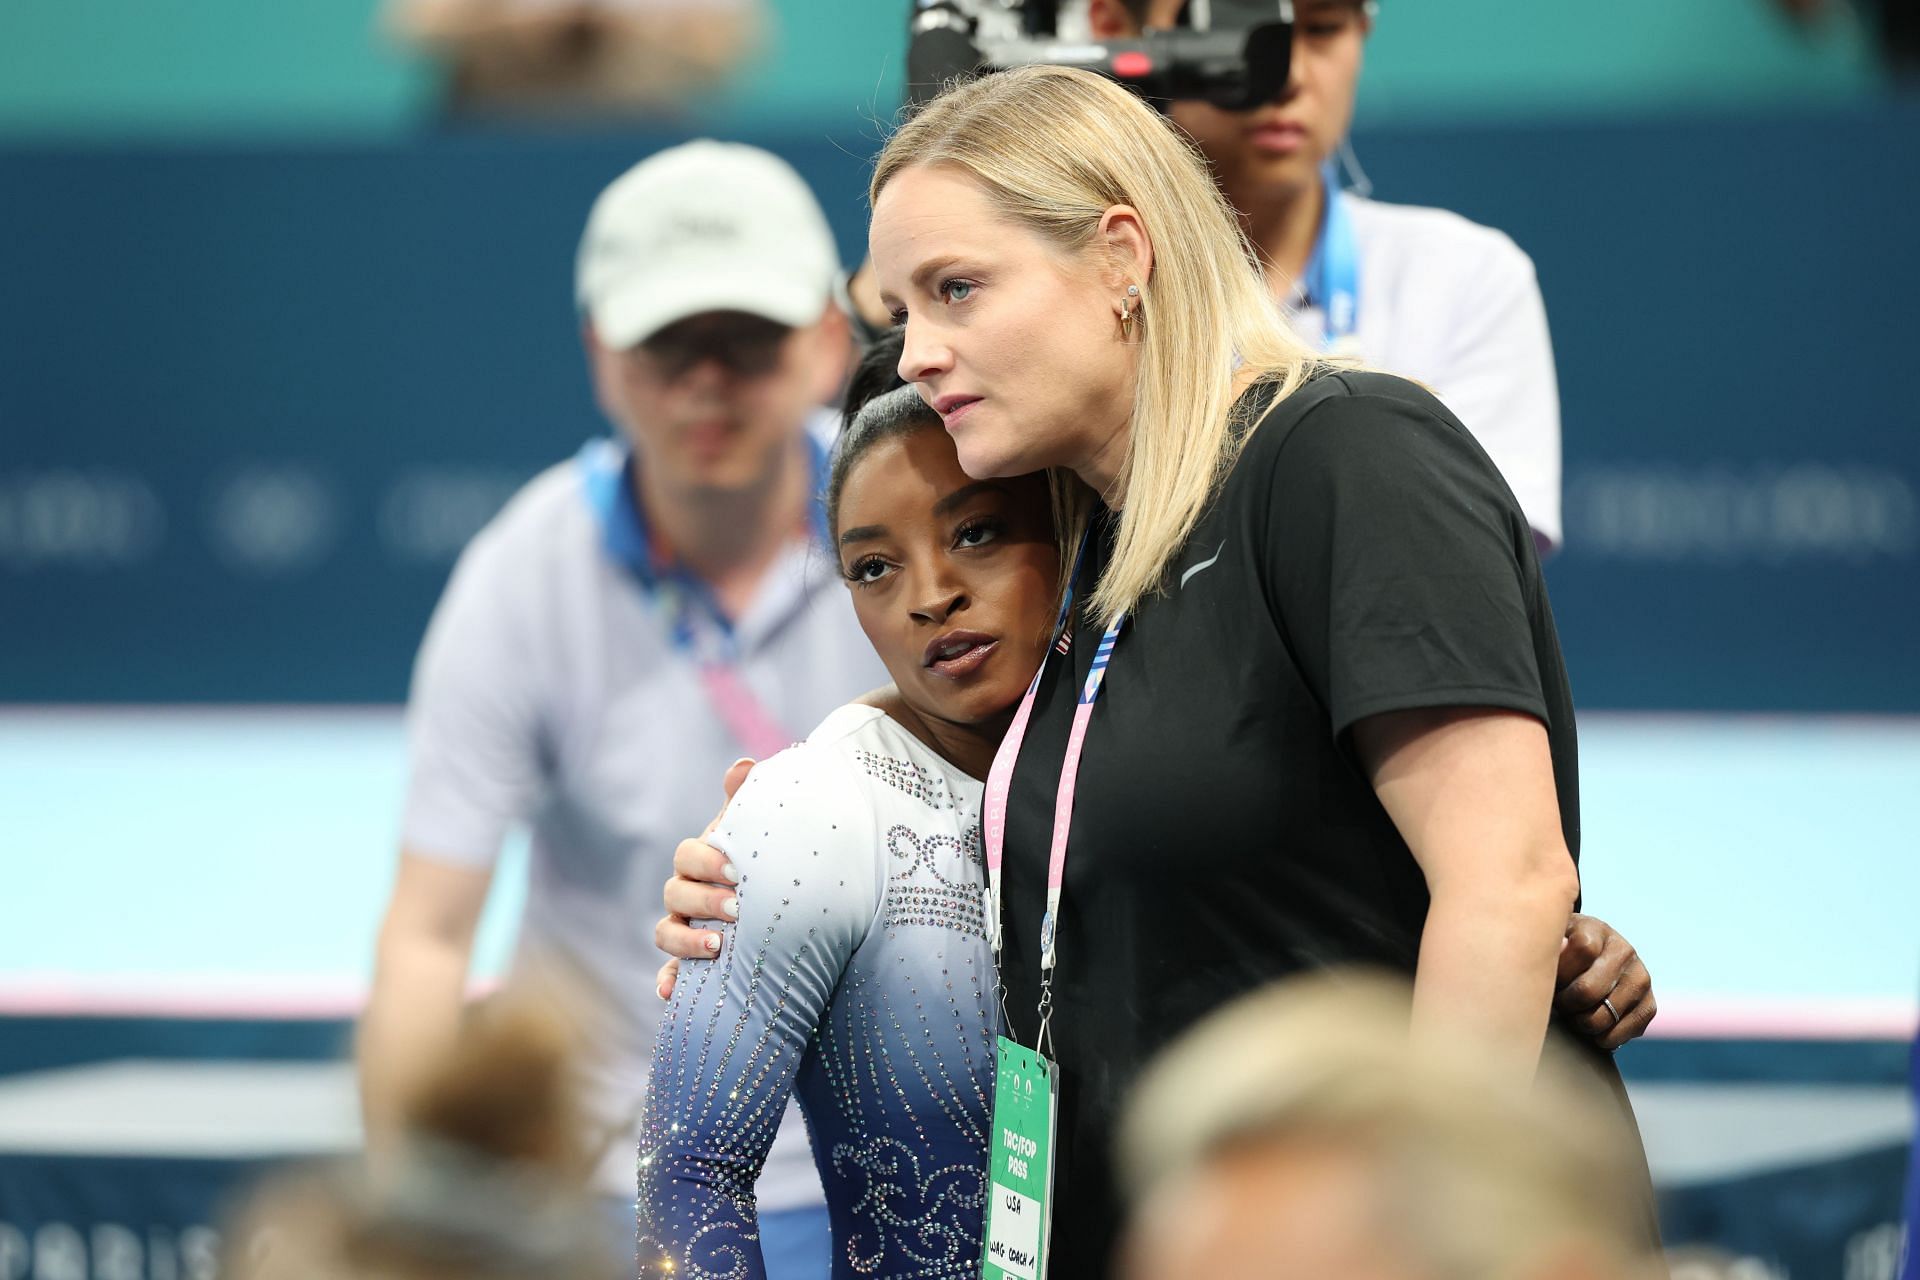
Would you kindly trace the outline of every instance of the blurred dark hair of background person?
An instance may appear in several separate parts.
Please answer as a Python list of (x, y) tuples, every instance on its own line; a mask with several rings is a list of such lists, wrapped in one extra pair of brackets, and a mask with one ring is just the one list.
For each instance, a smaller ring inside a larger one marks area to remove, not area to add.
[(1215, 1280), (1292, 1280), (1337, 1275), (1346, 1280), (1639, 1280), (1662, 1273), (1645, 1252), (1637, 1174), (1613, 1113), (1549, 1047), (1532, 1091), (1503, 1090), (1467, 1050), (1408, 1040), (1411, 988), (1394, 978), (1349, 972), (1281, 984), (1240, 999), (1199, 1023), (1144, 1075), (1122, 1126), (1118, 1155), (1133, 1214), (1121, 1272), (1131, 1279), (1200, 1274)]
[(348, 1277), (388, 1280), (520, 1280), (604, 1280), (622, 1269), (605, 1251), (597, 1199), (589, 1187), (590, 1153), (583, 1149), (573, 1071), (578, 1041), (574, 1019), (552, 991), (507, 993), (481, 1008), (404, 1103), (404, 1140), (372, 1164), (358, 1160), (284, 1176), (260, 1189), (227, 1235), (229, 1254), (220, 1273), (232, 1280), (331, 1280)]
[(718, 85), (759, 48), (764, 22), (762, 0), (390, 0), (385, 23), (400, 40), (443, 58), (451, 72), (446, 108), (456, 114), (496, 115), (528, 112), (548, 115), (677, 114), (687, 95)]

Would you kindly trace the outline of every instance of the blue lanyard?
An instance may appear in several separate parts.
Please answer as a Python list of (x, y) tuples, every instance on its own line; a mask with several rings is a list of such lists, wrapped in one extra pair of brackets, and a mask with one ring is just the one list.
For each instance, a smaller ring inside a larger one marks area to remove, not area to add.
[(1337, 176), (1330, 167), (1322, 171), (1325, 205), (1323, 225), (1304, 275), (1307, 299), (1320, 310), (1322, 318), (1321, 350), (1329, 354), (1350, 354), (1357, 325), (1358, 249), (1345, 194), (1338, 185)]
[[(738, 669), (740, 654), (733, 627), (706, 581), (679, 565), (656, 558), (635, 498), (631, 472), (635, 462), (628, 447), (609, 440), (589, 441), (578, 456), (585, 497), (601, 526), (605, 549), (662, 608), (673, 648), (693, 663), (713, 709), (749, 753), (762, 760), (795, 740), (756, 695)], [(823, 491), (828, 463), (824, 448), (809, 436), (814, 493)], [(823, 546), (827, 543), (824, 508), (816, 501), (810, 523), (816, 540)]]
[[(657, 557), (636, 500), (631, 474), (636, 462), (629, 447), (622, 442), (598, 438), (587, 443), (577, 454), (585, 497), (600, 524), (605, 551), (666, 607), (672, 641), (678, 650), (699, 660), (733, 662), (737, 656), (733, 628), (706, 582), (677, 564), (663, 562)], [(811, 485), (815, 495), (823, 493), (830, 463), (825, 448), (809, 434)], [(823, 503), (812, 502), (808, 525), (821, 547), (828, 543)]]

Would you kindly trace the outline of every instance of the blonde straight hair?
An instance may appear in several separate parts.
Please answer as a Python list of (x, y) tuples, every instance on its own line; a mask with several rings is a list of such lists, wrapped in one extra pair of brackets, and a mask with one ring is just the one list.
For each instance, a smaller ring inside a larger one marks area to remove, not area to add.
[[(956, 165), (978, 181), (1001, 214), (1077, 257), (1093, 249), (1104, 212), (1121, 203), (1138, 210), (1154, 251), (1149, 279), (1142, 280), (1132, 340), (1139, 348), (1128, 448), (1121, 467), (1124, 497), (1115, 548), (1088, 603), (1102, 626), (1156, 592), (1256, 423), (1230, 423), (1236, 376), (1249, 372), (1277, 384), (1276, 404), (1314, 372), (1319, 359), (1288, 327), (1237, 219), (1193, 147), (1136, 96), (1102, 76), (1063, 67), (1031, 65), (956, 84), (895, 131), (878, 159), (868, 196), (874, 202), (892, 179), (911, 166)], [(1058, 468), (1052, 474), (1057, 522), (1066, 556), (1071, 556), (1094, 505), (1091, 490)]]

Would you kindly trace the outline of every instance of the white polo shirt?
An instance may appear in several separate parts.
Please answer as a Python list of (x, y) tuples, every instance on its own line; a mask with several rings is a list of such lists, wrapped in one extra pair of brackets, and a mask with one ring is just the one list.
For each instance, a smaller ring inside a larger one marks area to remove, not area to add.
[[(408, 710), (411, 773), (401, 841), (414, 854), (477, 869), (491, 868), (510, 829), (525, 823), (532, 833), (529, 893), (514, 964), (517, 971), (559, 962), (587, 987), (602, 1015), (591, 1031), (585, 1081), (591, 1118), (610, 1142), (595, 1183), (609, 1193), (630, 1196), (635, 1188), (635, 1128), (661, 1011), (653, 980), (664, 958), (651, 939), (676, 842), (703, 829), (720, 805), (722, 773), (748, 750), (723, 726), (690, 658), (676, 645), (662, 601), (630, 563), (635, 538), (644, 546), (619, 445), (600, 441), (530, 482), (465, 550), (440, 601), (418, 656)], [(797, 742), (831, 710), (888, 678), (857, 625), (834, 559), (814, 542), (795, 538), (733, 629), (738, 672), (766, 712)], [(760, 1180), (760, 1208), (774, 1210), (820, 1201), (821, 1191), (796, 1111), (791, 1113)]]
[[(1498, 466), (1540, 541), (1556, 549), (1562, 541), (1560, 412), (1556, 376), (1543, 302), (1531, 259), (1505, 234), (1440, 209), (1382, 203), (1343, 192), (1357, 251), (1357, 304), (1351, 353), (1369, 366), (1422, 381), (1452, 409)], [(1310, 342), (1320, 345), (1325, 323), (1320, 301), (1297, 292), (1293, 300), (1295, 329)]]

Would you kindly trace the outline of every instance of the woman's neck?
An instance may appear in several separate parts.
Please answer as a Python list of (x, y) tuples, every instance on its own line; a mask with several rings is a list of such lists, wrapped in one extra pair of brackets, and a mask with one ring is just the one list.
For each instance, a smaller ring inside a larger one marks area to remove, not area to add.
[(1126, 408), (1120, 413), (1111, 429), (1099, 440), (1093, 444), (1089, 453), (1080, 461), (1071, 465), (1070, 469), (1112, 510), (1119, 511), (1124, 505), (1127, 483), (1126, 467), (1129, 455), (1132, 403), (1129, 397)]
[(1011, 721), (1013, 708), (980, 725), (965, 725), (922, 714), (905, 701), (895, 686), (890, 685), (863, 696), (857, 701), (879, 709), (943, 759), (970, 777), (982, 781), (986, 779), (1001, 741)]
[[(1131, 425), (1124, 418), (1087, 459), (1071, 468), (1080, 479), (1094, 491), (1108, 509), (1116, 513), (1123, 510), (1127, 493), (1126, 467)], [(1264, 371), (1243, 366), (1233, 374), (1232, 395), (1236, 399), (1264, 375)]]
[(1121, 510), (1125, 500), (1126, 478), (1123, 472), (1125, 453), (1123, 432), (1116, 447), (1112, 447), (1112, 457), (1103, 451), (1085, 464), (1074, 468), (1075, 473), (1088, 485), (1107, 507), (1115, 511)]

